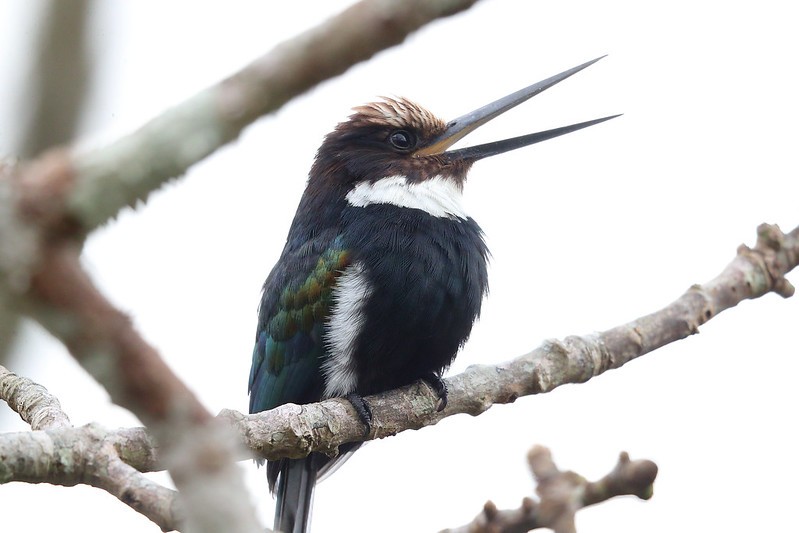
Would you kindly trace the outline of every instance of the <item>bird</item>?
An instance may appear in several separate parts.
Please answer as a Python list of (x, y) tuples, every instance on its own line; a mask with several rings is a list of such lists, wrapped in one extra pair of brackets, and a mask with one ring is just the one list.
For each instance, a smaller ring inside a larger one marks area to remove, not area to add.
[[(478, 160), (552, 138), (609, 120), (616, 115), (495, 142), (450, 151), (452, 145), (483, 124), (598, 61), (600, 57), (534, 84), (448, 122), (405, 98), (387, 98), (354, 108), (351, 116), (325, 137), (316, 154), (281, 255), (263, 285), (249, 379), (250, 413), (257, 413), (287, 403), (304, 404), (335, 397), (347, 398), (369, 431), (372, 411), (363, 397), (425, 380), (438, 397), (438, 410), (447, 404), (447, 389), (441, 376), (468, 338), (488, 289), (487, 263), (489, 252), (480, 226), (463, 210), (462, 193), (469, 169)], [(313, 490), (317, 479), (335, 468), (360, 445), (345, 445), (336, 460), (315, 452), (305, 458), (267, 461), (268, 488), (276, 495), (275, 531), (301, 533), (309, 527)]]

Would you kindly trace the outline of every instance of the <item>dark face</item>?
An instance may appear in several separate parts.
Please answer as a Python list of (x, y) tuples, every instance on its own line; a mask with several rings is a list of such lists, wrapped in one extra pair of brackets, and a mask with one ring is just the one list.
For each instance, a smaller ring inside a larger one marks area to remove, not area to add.
[(446, 153), (423, 155), (418, 152), (426, 147), (446, 129), (445, 123), (424, 109), (404, 99), (386, 99), (381, 101), (356, 108), (354, 114), (345, 122), (340, 123), (333, 132), (327, 135), (318, 153), (311, 175), (312, 181), (317, 176), (331, 185), (350, 186), (363, 181), (374, 182), (386, 177), (403, 176), (412, 184), (439, 176), (443, 176), (462, 182), (471, 164), (463, 160), (451, 161)]

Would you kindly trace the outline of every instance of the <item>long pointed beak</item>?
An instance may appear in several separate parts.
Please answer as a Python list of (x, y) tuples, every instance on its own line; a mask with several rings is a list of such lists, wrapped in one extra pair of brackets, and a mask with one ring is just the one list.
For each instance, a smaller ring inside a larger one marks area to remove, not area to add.
[[(448, 123), (444, 132), (417, 151), (415, 155), (423, 156), (443, 153), (451, 146), (471, 132), (489, 121), (602, 59), (605, 55), (570, 69), (522, 89), (453, 120)], [(546, 140), (615, 118), (620, 115), (606, 117), (563, 127), (463, 149), (445, 152), (450, 159), (467, 159), (473, 161)]]

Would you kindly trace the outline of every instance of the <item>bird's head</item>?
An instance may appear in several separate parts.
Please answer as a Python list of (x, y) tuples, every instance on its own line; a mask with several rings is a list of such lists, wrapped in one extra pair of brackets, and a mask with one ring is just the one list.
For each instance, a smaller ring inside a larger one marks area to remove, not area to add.
[(318, 151), (310, 176), (309, 191), (335, 190), (342, 195), (352, 194), (353, 189), (378, 186), (383, 179), (393, 187), (400, 182), (406, 187), (435, 180), (442, 181), (460, 191), (470, 166), (477, 160), (552, 138), (608, 120), (616, 115), (523, 136), (456, 150), (448, 150), (452, 145), (483, 124), (596, 62), (600, 57), (520, 90), (446, 123), (421, 106), (402, 98), (388, 98), (355, 108), (349, 119), (341, 123), (327, 136)]
[(450, 159), (443, 153), (422, 154), (423, 149), (429, 146), (446, 131), (447, 124), (426, 109), (404, 98), (383, 98), (382, 100), (357, 107), (347, 121), (340, 123), (325, 139), (318, 152), (315, 168), (321, 174), (327, 173), (332, 180), (350, 180), (352, 185), (362, 181), (376, 181), (383, 177), (404, 176), (411, 182), (420, 182), (444, 172), (455, 179), (462, 179), (471, 162)]

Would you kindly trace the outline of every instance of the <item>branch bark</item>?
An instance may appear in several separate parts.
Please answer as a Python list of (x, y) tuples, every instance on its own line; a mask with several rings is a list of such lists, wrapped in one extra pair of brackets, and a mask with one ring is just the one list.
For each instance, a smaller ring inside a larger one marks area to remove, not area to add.
[(67, 486), (85, 483), (105, 490), (167, 531), (176, 529), (185, 517), (175, 492), (148, 479), (140, 473), (147, 470), (140, 465), (155, 465), (156, 444), (143, 428), (124, 429), (109, 431), (95, 423), (74, 429), (57, 399), (42, 386), (27, 378), (19, 376), (0, 366), (0, 399), (4, 400), (33, 428), (33, 432), (4, 434), (0, 438), (0, 483), (13, 481), (56, 484)]
[(178, 499), (176, 493), (148, 479), (139, 471), (121, 459), (117, 449), (126, 448), (128, 460), (136, 450), (152, 453), (155, 448), (153, 441), (141, 430), (108, 431), (95, 423), (78, 428), (62, 428), (55, 430), (12, 433), (0, 436), (0, 483), (12, 482), (45, 483), (67, 486), (85, 484), (103, 489), (155, 523), (165, 531), (177, 529), (184, 522), (183, 501)]
[(599, 481), (590, 482), (575, 472), (560, 470), (554, 462), (550, 450), (542, 446), (535, 446), (528, 452), (528, 465), (537, 484), (538, 501), (525, 496), (519, 509), (499, 510), (493, 502), (489, 501), (471, 523), (452, 529), (445, 530), (440, 533), (519, 533), (547, 527), (557, 533), (574, 533), (576, 513), (582, 508), (600, 503), (616, 496), (633, 495), (645, 500), (651, 498), (658, 469), (652, 461), (644, 460), (631, 461), (627, 452), (622, 452), (614, 469)]
[(0, 365), (0, 399), (4, 400), (26, 422), (35, 430), (54, 429), (72, 427), (68, 417), (61, 407), (60, 403), (56, 397), (50, 394), (46, 388), (24, 377), (19, 376)]

